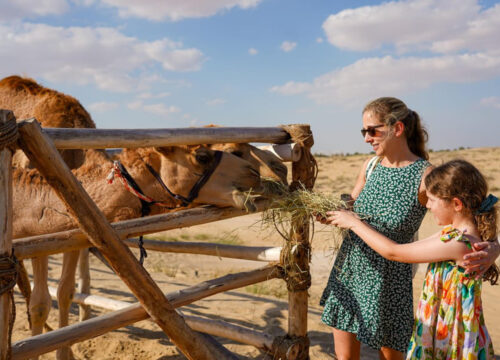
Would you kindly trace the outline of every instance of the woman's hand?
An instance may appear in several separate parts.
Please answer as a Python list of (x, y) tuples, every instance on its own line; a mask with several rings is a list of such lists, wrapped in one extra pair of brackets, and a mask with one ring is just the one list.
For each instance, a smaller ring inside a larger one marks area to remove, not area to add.
[(326, 220), (331, 224), (343, 228), (351, 229), (353, 227), (361, 221), (358, 215), (352, 211), (344, 210), (339, 210), (337, 211), (333, 211), (327, 212), (327, 216)]
[(464, 256), (464, 261), (463, 265), (466, 269), (466, 274), (474, 273), (477, 279), (481, 278), (487, 269), (494, 263), (496, 259), (500, 254), (500, 245), (498, 241), (499, 240), (491, 242), (489, 241), (477, 243), (472, 244), (474, 251)]

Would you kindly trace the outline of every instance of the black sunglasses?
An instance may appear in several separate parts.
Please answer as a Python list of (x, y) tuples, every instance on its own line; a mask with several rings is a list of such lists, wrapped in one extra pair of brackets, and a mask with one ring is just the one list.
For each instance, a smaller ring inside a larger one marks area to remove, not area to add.
[(384, 124), (380, 124), (380, 125), (373, 126), (369, 126), (369, 127), (365, 129), (361, 129), (361, 133), (363, 137), (365, 137), (367, 133), (370, 137), (374, 137), (377, 133), (377, 131), (376, 129), (384, 126)]

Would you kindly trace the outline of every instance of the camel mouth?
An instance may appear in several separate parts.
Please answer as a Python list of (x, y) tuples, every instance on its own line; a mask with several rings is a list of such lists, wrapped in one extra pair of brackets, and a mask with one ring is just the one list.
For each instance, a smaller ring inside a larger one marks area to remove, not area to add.
[(287, 184), (277, 180), (273, 178), (269, 178), (263, 177), (261, 180), (261, 188), (259, 194), (260, 195), (265, 198), (269, 198), (280, 197), (284, 195), (289, 192)]
[(243, 191), (236, 189), (232, 191), (232, 196), (235, 206), (236, 207), (240, 209), (245, 209), (247, 212), (252, 213), (257, 211), (257, 208), (255, 204), (255, 200), (256, 196), (255, 193), (252, 193), (252, 188), (248, 191)]

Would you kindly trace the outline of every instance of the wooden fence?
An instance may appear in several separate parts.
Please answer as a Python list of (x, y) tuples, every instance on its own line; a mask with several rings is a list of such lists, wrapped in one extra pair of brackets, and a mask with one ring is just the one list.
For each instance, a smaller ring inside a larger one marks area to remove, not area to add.
[[(275, 359), (307, 359), (309, 351), (307, 324), (310, 249), (308, 219), (294, 219), (290, 233), (290, 241), (282, 248), (252, 247), (204, 244), (177, 244), (145, 240), (145, 248), (156, 251), (185, 252), (267, 261), (280, 260), (256, 270), (231, 274), (171, 293), (163, 294), (149, 274), (138, 262), (128, 247), (137, 247), (137, 241), (130, 237), (215, 221), (247, 214), (244, 210), (211, 207), (190, 209), (171, 213), (118, 222), (110, 224), (65, 164), (57, 149), (80, 148), (128, 148), (225, 142), (240, 143), (255, 142), (277, 144), (296, 143), (293, 153), (291, 190), (301, 186), (312, 188), (315, 178), (315, 163), (310, 152), (313, 141), (308, 125), (262, 128), (220, 128), (129, 130), (75, 129), (42, 129), (34, 118), (17, 123), (11, 111), (0, 110), (0, 271), (0, 284), (2, 291), (0, 298), (0, 359), (25, 359), (91, 338), (150, 317), (188, 359), (235, 359), (234, 355), (216, 342), (207, 340), (199, 331), (253, 345), (265, 351)], [(104, 315), (10, 344), (13, 306), (12, 289), (16, 260), (82, 249), (91, 246), (96, 246), (139, 301), (135, 304), (129, 304), (87, 294), (75, 294), (74, 301), (81, 304), (99, 306), (113, 311)], [(289, 308), (288, 328), (285, 336), (275, 337), (225, 322), (183, 315), (175, 309), (211, 295), (279, 277), (287, 281)], [(79, 229), (21, 239), (12, 240), (12, 155), (16, 148), (21, 148), (67, 206), (70, 213), (79, 225)], [(256, 203), (258, 212), (270, 205), (264, 199)], [(301, 271), (290, 270), (290, 262)]]

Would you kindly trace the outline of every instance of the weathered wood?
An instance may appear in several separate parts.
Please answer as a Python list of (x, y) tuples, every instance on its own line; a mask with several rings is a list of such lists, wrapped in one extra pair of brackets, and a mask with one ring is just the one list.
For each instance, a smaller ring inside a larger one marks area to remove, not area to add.
[[(193, 330), (232, 340), (245, 344), (251, 345), (266, 351), (272, 350), (273, 338), (269, 335), (223, 321), (210, 319), (182, 314), (187, 323)], [(79, 293), (75, 293), (73, 300), (77, 304), (86, 306), (90, 305), (104, 309), (114, 311), (123, 309), (133, 305), (129, 302), (111, 299), (106, 297), (95, 295), (90, 295)], [(53, 287), (49, 287), (49, 292), (53, 299), (57, 298), (57, 289)]]
[(259, 146), (260, 149), (268, 151), (272, 153), (279, 158), (282, 162), (296, 162), (300, 160), (301, 154), (301, 148), (298, 144), (294, 143), (289, 143), (287, 144), (272, 144), (263, 146)]
[(188, 128), (166, 129), (98, 129), (64, 128), (44, 128), (43, 131), (51, 138), (58, 149), (107, 148), (130, 148), (160, 146), (190, 145), (201, 144), (228, 143), (249, 143), (253, 142), (274, 143), (285, 143), (289, 141), (290, 137), (287, 132), (278, 127), (240, 127), (236, 128), (228, 127), (214, 127), (210, 128)]
[(105, 256), (115, 271), (127, 285), (138, 299), (146, 311), (178, 348), (190, 359), (216, 359), (214, 346), (199, 334), (193, 331), (175, 311), (156, 284), (144, 268), (140, 265), (131, 252), (120, 240), (118, 235), (113, 229), (66, 165), (55, 147), (43, 133), (39, 124), (34, 120), (19, 123), (20, 140), (19, 145), (28, 157), (67, 206), (70, 213), (90, 240)]
[[(113, 227), (122, 239), (143, 234), (149, 234), (178, 228), (182, 228), (240, 216), (248, 214), (246, 210), (242, 209), (207, 207), (184, 210), (172, 213), (150, 216), (142, 218), (117, 222), (112, 224)], [(23, 259), (60, 253), (85, 248), (91, 245), (86, 236), (80, 229), (75, 229), (56, 233), (16, 239), (13, 242), (13, 247), (18, 258)], [(265, 209), (269, 203), (263, 199), (255, 203), (258, 212)]]
[[(12, 253), (12, 167), (11, 163), (12, 159), (12, 151), (8, 148), (0, 148), (0, 256), (6, 256), (10, 257)], [(9, 355), (9, 329), (11, 314), (11, 301), (10, 294), (7, 292), (0, 296), (0, 360), (7, 359)], [(6, 110), (0, 110), (0, 125), (4, 125), (9, 121), (15, 121), (13, 113)]]
[[(292, 182), (291, 186), (292, 190), (302, 186), (309, 190), (313, 188), (315, 180), (315, 167), (310, 163), (314, 160), (310, 153), (310, 149), (314, 143), (309, 125), (291, 125), (288, 129), (292, 135), (293, 141), (297, 142), (302, 147), (300, 160), (292, 163)], [(306, 290), (293, 291), (289, 292), (289, 310), (288, 335), (292, 337), (307, 337), (308, 292), (307, 288)], [(310, 249), (309, 242), (309, 219), (298, 217), (292, 221), (291, 240), (295, 244), (299, 245), (294, 256), (294, 266), (300, 269), (301, 273), (305, 274), (309, 274)]]
[[(163, 252), (199, 254), (230, 258), (259, 261), (280, 261), (280, 255), (281, 247), (260, 247), (242, 246), (222, 244), (213, 243), (191, 242), (172, 242), (148, 239), (144, 239), (143, 247), (148, 250)], [(130, 247), (139, 248), (138, 239), (127, 239), (123, 242)]]
[[(60, 347), (69, 345), (96, 337), (106, 333), (148, 318), (149, 316), (138, 302), (126, 308), (59, 329), (16, 342), (12, 346), (12, 360), (24, 359), (55, 350)], [(176, 308), (187, 305), (193, 302), (212, 295), (264, 281), (278, 277), (279, 271), (276, 266), (269, 265), (260, 269), (228, 275), (201, 283), (191, 287), (170, 293), (166, 295), (172, 306)]]

